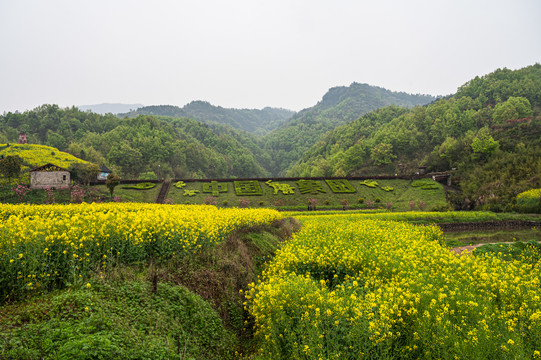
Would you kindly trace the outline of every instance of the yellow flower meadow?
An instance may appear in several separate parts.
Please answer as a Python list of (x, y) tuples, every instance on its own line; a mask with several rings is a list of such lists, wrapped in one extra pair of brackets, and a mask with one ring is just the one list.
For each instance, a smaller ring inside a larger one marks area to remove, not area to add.
[(539, 266), (519, 261), (505, 261), (499, 257), (478, 258), (471, 256), (458, 257), (439, 244), (443, 234), (436, 226), (417, 226), (402, 222), (365, 219), (361, 214), (298, 216), (304, 224), (303, 229), (281, 248), (258, 282), (246, 292), (247, 308), (254, 317), (256, 333), (263, 340), (259, 355), (263, 358), (290, 359), (306, 359), (306, 349), (310, 349), (310, 358), (339, 358), (346, 359), (369, 358), (415, 359), (419, 358), (500, 359), (513, 354), (520, 358), (528, 358), (538, 353), (541, 342), (541, 272)]
[(282, 217), (278, 211), (267, 209), (225, 209), (204, 205), (168, 205), (125, 203), (110, 203), (106, 204), (38, 205), (0, 205), (0, 290), (0, 302), (18, 298), (30, 291), (24, 280), (29, 277), (35, 279), (37, 284), (32, 290), (44, 290), (65, 285), (98, 268), (102, 269), (113, 264), (142, 262), (152, 257), (157, 260), (196, 252), (200, 248), (221, 242), (232, 231), (240, 228), (271, 222)]

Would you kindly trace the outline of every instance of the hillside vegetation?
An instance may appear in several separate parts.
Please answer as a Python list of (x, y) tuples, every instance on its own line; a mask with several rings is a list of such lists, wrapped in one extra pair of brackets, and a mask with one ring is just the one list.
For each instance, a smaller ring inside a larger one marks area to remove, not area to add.
[(264, 138), (265, 150), (273, 155), (273, 160), (270, 170), (273, 174), (284, 175), (286, 171), (294, 162), (298, 161), (311, 146), (315, 144), (324, 133), (376, 109), (391, 105), (406, 107), (410, 107), (427, 104), (436, 98), (428, 95), (412, 95), (401, 92), (394, 92), (378, 87), (365, 84), (353, 83), (351, 85), (331, 88), (315, 106), (301, 111), (285, 122), (277, 129), (269, 134)]
[(27, 133), (29, 143), (47, 145), (99, 165), (105, 164), (125, 178), (135, 178), (144, 173), (151, 173), (155, 177), (185, 177), (189, 178), (266, 176), (268, 172), (261, 165), (265, 160), (253, 138), (230, 128), (214, 127), (189, 119), (161, 119), (151, 116), (141, 116), (129, 119), (120, 119), (111, 114), (103, 115), (81, 111), (76, 108), (61, 109), (55, 105), (43, 105), (33, 110), (22, 113), (8, 113), (0, 117), (0, 143), (17, 140), (19, 130)]
[(230, 126), (236, 129), (243, 130), (254, 134), (263, 135), (274, 129), (294, 114), (294, 111), (267, 107), (261, 110), (255, 109), (231, 109), (213, 105), (204, 101), (194, 101), (182, 107), (167, 105), (161, 105), (140, 107), (137, 110), (122, 114), (118, 114), (119, 117), (135, 117), (141, 115), (147, 115), (164, 116), (182, 118), (190, 118), (204, 123), (213, 124), (215, 123)]
[(5, 156), (19, 156), (22, 161), (21, 172), (23, 175), (23, 179), (28, 180), (29, 178), (28, 171), (35, 167), (38, 167), (50, 163), (66, 169), (70, 169), (76, 164), (87, 164), (88, 162), (80, 159), (70, 154), (49, 146), (32, 144), (0, 144), (0, 157)]
[[(103, 116), (74, 108), (62, 109), (55, 105), (44, 105), (24, 113), (8, 113), (0, 116), (0, 143), (15, 142), (19, 131), (27, 132), (30, 143), (51, 146), (97, 164), (105, 164), (124, 178), (237, 178), (289, 176), (294, 177), (335, 177), (406, 174), (414, 174), (420, 165), (426, 166), (428, 171), (451, 171), (456, 192), (451, 193), (451, 199), (458, 208), (471, 209), (514, 210), (518, 193), (541, 186), (541, 64), (536, 64), (519, 70), (499, 69), (490, 74), (475, 78), (460, 87), (456, 94), (436, 100), (429, 96), (398, 93), (363, 84), (332, 88), (317, 105), (293, 115), (288, 111), (265, 109), (258, 112), (218, 108), (204, 102), (194, 102), (182, 108), (160, 106), (149, 109), (155, 114), (120, 119), (110, 114)], [(261, 136), (233, 128), (243, 122), (242, 118), (253, 125), (250, 131), (267, 135)], [(209, 125), (180, 116), (199, 117), (208, 116)]]
[(455, 199), (457, 206), (464, 208), (481, 207), (497, 210), (512, 209), (517, 193), (540, 186), (541, 177), (541, 65), (537, 64), (517, 71), (501, 69), (482, 77), (477, 77), (459, 88), (457, 94), (422, 107), (418, 106), (409, 110), (393, 107), (388, 107), (377, 110), (325, 134), (324, 138), (311, 148), (302, 159), (287, 172), (292, 176), (339, 176), (372, 173), (414, 173), (419, 165), (426, 165), (429, 171), (447, 171), (455, 169), (454, 177), (463, 192)]

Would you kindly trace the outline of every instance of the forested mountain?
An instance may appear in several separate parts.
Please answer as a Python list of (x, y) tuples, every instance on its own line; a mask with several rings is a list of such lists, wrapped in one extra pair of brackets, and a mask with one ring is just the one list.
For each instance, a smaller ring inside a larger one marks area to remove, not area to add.
[(267, 107), (261, 110), (255, 109), (231, 109), (215, 106), (207, 102), (201, 101), (194, 101), (182, 107), (167, 105), (148, 106), (139, 108), (137, 110), (122, 114), (118, 114), (119, 117), (135, 117), (139, 115), (150, 115), (174, 117), (184, 117), (189, 118), (206, 123), (216, 123), (226, 125), (255, 134), (262, 135), (269, 132), (294, 115), (294, 111)]
[(477, 77), (460, 87), (454, 96), (438, 100), (428, 105), (407, 110), (391, 106), (367, 114), (328, 133), (306, 153), (304, 157), (287, 172), (290, 176), (338, 176), (362, 174), (395, 173), (413, 173), (419, 165), (426, 165), (429, 171), (445, 171), (455, 169), (455, 179), (460, 180), (462, 192), (456, 199), (457, 204), (463, 208), (480, 207), (499, 209), (512, 206), (514, 197), (522, 191), (541, 185), (541, 65), (537, 64), (515, 71), (501, 69), (482, 77)]
[(85, 105), (81, 105), (77, 106), (80, 110), (85, 111), (91, 111), (100, 114), (104, 115), (105, 114), (110, 113), (114, 114), (127, 112), (139, 108), (143, 106), (142, 104), (131, 104), (109, 103), (101, 103), (103, 104)]
[[(45, 105), (23, 113), (6, 113), (0, 117), (0, 143), (16, 142), (19, 132), (26, 132), (30, 143), (49, 145), (95, 163), (108, 165), (124, 178), (155, 176), (159, 170), (162, 176), (194, 178), (261, 177), (283, 174), (300, 177), (393, 174), (412, 174), (423, 164), (430, 171), (451, 171), (461, 191), (452, 198), (459, 208), (511, 209), (516, 195), (525, 190), (541, 187), (541, 64), (536, 64), (519, 70), (499, 69), (490, 74), (473, 79), (459, 88), (456, 94), (435, 100), (431, 97), (389, 92), (383, 89), (355, 83), (350, 86), (331, 89), (316, 106), (299, 112), (266, 136), (260, 137), (211, 120), (206, 124), (180, 116), (196, 117), (213, 110), (216, 117), (220, 110), (226, 119), (233, 113), (203, 102), (195, 102), (180, 108), (162, 106), (149, 108), (157, 114), (123, 118), (81, 111), (75, 107), (62, 109), (55, 105)], [(415, 101), (429, 104), (410, 108)], [(287, 111), (278, 110), (286, 119)], [(368, 113), (370, 107), (382, 107)], [(277, 109), (268, 109), (270, 115)], [(396, 100), (397, 105), (388, 105)], [(230, 110), (241, 113), (245, 110)]]
[(318, 140), (324, 133), (376, 109), (390, 105), (409, 107), (426, 104), (434, 100), (434, 97), (427, 95), (412, 95), (401, 92), (393, 92), (379, 87), (357, 83), (352, 83), (351, 85), (331, 88), (315, 106), (301, 111), (285, 122), (277, 129), (269, 134), (264, 139), (266, 152), (273, 154), (273, 162), (270, 169), (273, 174), (284, 174), (287, 169), (304, 155)]
[(126, 178), (135, 178), (142, 174), (154, 173), (162, 176), (196, 178), (267, 176), (268, 172), (259, 164), (266, 161), (260, 149), (248, 135), (223, 127), (213, 127), (187, 118), (162, 119), (150, 116), (139, 116), (135, 118), (120, 119), (111, 114), (103, 115), (81, 111), (75, 107), (62, 109), (55, 105), (43, 105), (35, 109), (22, 113), (7, 113), (0, 117), (0, 143), (15, 142), (19, 131), (27, 132), (29, 143), (49, 145), (100, 165), (105, 164)]

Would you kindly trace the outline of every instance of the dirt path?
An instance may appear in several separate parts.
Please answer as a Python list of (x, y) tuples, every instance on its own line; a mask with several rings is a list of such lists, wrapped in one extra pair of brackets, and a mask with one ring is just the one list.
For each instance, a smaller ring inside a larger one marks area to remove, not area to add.
[(162, 184), (162, 186), (156, 200), (156, 203), (161, 204), (163, 204), (169, 190), (171, 184), (171, 180), (165, 180)]
[[(498, 242), (496, 243), (480, 243), (478, 244), (465, 246), (457, 247), (449, 249), (449, 250), (454, 252), (457, 255), (471, 255), (471, 252), (476, 248), (480, 247), (484, 245), (493, 244), (510, 244), (513, 242)], [(464, 254), (462, 253), (466, 250)]]

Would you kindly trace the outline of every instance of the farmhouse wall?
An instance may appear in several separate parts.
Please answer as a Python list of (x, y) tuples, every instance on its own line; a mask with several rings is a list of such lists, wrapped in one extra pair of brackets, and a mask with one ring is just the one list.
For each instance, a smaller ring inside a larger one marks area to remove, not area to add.
[(69, 188), (70, 184), (70, 173), (67, 171), (34, 171), (30, 173), (30, 180), (31, 188), (36, 189), (51, 188), (62, 189)]

